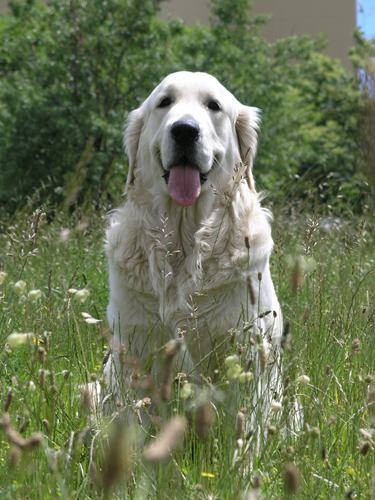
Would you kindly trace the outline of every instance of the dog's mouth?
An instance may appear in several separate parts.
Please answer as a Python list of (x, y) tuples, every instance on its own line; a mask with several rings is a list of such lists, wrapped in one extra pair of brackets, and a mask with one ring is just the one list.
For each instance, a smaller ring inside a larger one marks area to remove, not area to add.
[(165, 172), (163, 176), (167, 184), (169, 194), (174, 201), (179, 205), (187, 207), (193, 205), (199, 197), (201, 190), (201, 182), (207, 179), (206, 175), (201, 173), (198, 167), (192, 164), (184, 163), (178, 163)]

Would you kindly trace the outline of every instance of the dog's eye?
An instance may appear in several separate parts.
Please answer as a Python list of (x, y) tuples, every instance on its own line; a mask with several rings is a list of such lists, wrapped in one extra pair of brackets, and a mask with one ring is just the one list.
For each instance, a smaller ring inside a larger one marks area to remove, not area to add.
[(172, 99), (170, 97), (166, 96), (160, 102), (157, 107), (160, 108), (164, 108), (170, 106), (172, 102)]
[(207, 106), (210, 110), (215, 111), (221, 111), (221, 108), (219, 104), (216, 100), (210, 100), (209, 102), (208, 100)]

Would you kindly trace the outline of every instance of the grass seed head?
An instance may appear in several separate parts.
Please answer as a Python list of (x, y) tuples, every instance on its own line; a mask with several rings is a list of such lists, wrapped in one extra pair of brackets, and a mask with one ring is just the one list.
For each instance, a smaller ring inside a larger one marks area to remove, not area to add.
[(236, 429), (235, 436), (236, 434), (236, 439), (242, 439), (244, 438), (245, 430), (245, 416), (243, 412), (239, 411), (237, 414), (236, 419)]
[(95, 484), (106, 493), (113, 489), (115, 485), (119, 483), (121, 479), (129, 475), (131, 471), (131, 456), (129, 439), (125, 429), (124, 422), (118, 420), (112, 426), (109, 433), (109, 436), (104, 439), (99, 449), (101, 454), (96, 463), (91, 462), (90, 475)]
[(250, 276), (248, 276), (246, 282), (247, 282), (247, 286), (250, 303), (254, 306), (256, 303), (256, 297), (253, 286), (252, 281)]
[(13, 399), (13, 394), (12, 389), (9, 389), (7, 395), (4, 405), (4, 412), (8, 412), (9, 409)]
[(150, 444), (146, 448), (144, 452), (144, 457), (146, 461), (155, 463), (167, 460), (173, 452), (182, 442), (187, 426), (187, 421), (185, 417), (180, 416), (176, 416), (169, 420), (157, 438)]
[(166, 345), (164, 349), (164, 358), (162, 374), (161, 392), (161, 396), (163, 401), (169, 401), (171, 397), (172, 392), (173, 372), (173, 367), (174, 359), (180, 349), (181, 345), (181, 341), (178, 339), (171, 339)]
[(365, 456), (370, 451), (371, 447), (371, 445), (369, 441), (363, 441), (359, 446), (359, 451), (361, 455)]
[(189, 413), (190, 422), (194, 427), (195, 431), (198, 437), (203, 440), (207, 439), (210, 433), (213, 424), (215, 419), (215, 415), (211, 401), (206, 401)]
[(284, 486), (286, 493), (291, 494), (297, 493), (300, 488), (301, 479), (300, 478), (300, 473), (298, 469), (294, 463), (290, 462), (290, 463), (286, 464), (284, 472)]
[(355, 338), (352, 342), (352, 353), (355, 354), (359, 353), (361, 349), (361, 342), (359, 338)]

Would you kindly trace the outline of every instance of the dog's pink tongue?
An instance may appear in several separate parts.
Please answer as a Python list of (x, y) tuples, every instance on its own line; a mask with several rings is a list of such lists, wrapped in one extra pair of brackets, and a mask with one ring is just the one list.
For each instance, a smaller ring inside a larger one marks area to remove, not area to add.
[(169, 175), (168, 188), (169, 193), (176, 203), (183, 206), (189, 206), (193, 205), (199, 196), (201, 191), (200, 174), (199, 170), (196, 167), (188, 165), (178, 165), (171, 168)]

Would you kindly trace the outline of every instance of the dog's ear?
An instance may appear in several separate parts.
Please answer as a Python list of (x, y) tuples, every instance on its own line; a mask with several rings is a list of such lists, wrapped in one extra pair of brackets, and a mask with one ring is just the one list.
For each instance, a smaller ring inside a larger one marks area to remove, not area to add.
[(127, 120), (125, 127), (124, 141), (124, 145), (128, 158), (129, 166), (128, 170), (127, 183), (127, 189), (133, 184), (135, 179), (136, 159), (137, 155), (140, 136), (143, 126), (144, 122), (143, 113), (140, 107), (130, 113)]
[(241, 160), (246, 167), (246, 174), (250, 189), (255, 190), (255, 185), (252, 173), (252, 168), (257, 146), (257, 132), (260, 122), (260, 111), (258, 108), (241, 105), (236, 122), (236, 129)]

